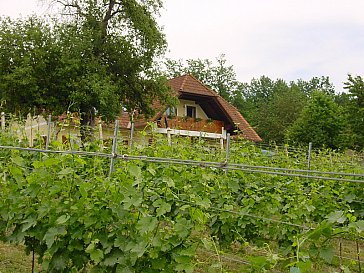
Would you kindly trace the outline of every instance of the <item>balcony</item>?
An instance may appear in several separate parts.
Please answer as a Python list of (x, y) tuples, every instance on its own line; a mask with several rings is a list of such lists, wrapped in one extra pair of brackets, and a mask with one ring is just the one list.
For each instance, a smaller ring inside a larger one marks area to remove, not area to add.
[(221, 134), (225, 124), (221, 121), (208, 119), (204, 119), (185, 117), (181, 117), (177, 116), (172, 118), (167, 116), (163, 116), (158, 123), (158, 128), (167, 128), (179, 130), (183, 130), (203, 132)]

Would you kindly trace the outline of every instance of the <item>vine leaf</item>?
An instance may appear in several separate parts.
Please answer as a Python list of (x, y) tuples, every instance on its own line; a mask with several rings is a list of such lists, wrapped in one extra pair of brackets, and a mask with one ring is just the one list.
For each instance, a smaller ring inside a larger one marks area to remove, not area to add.
[(157, 217), (166, 214), (166, 213), (171, 211), (171, 205), (160, 199), (157, 200), (153, 202), (153, 204), (154, 207), (157, 207), (156, 213), (157, 211)]
[(156, 227), (158, 223), (158, 220), (154, 217), (150, 216), (146, 216), (146, 217), (141, 218), (138, 222), (136, 226), (136, 227), (139, 231), (142, 234), (147, 233), (153, 231)]
[(64, 215), (60, 216), (56, 221), (56, 224), (61, 225), (67, 222), (70, 218), (70, 216), (68, 215)]
[(341, 223), (341, 224), (345, 222), (347, 219), (347, 217), (345, 216), (343, 211), (337, 211), (330, 213), (327, 217), (328, 221), (331, 223)]
[(53, 227), (49, 229), (48, 230), (44, 236), (43, 239), (45, 241), (48, 248), (51, 248), (54, 242), (57, 235), (62, 235), (66, 234), (66, 230), (64, 226), (59, 226), (57, 227)]
[(319, 253), (320, 253), (320, 257), (322, 257), (327, 263), (331, 263), (335, 253), (335, 249), (334, 248), (330, 246), (328, 246), (320, 248)]

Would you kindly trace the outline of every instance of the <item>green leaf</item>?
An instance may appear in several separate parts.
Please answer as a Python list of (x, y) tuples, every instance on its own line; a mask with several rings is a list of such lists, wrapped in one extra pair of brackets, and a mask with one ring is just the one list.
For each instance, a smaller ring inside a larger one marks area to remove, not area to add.
[(172, 188), (175, 187), (175, 183), (173, 179), (169, 177), (164, 177), (163, 180), (163, 182), (167, 184), (167, 186)]
[(116, 269), (116, 273), (135, 273), (135, 271), (131, 268), (127, 266), (123, 265), (118, 265)]
[(178, 264), (176, 265), (175, 270), (179, 272), (184, 271), (187, 273), (192, 273), (194, 269), (194, 266), (192, 262), (192, 258), (188, 256), (178, 255), (179, 256), (175, 256), (174, 259)]
[(30, 228), (31, 227), (35, 226), (37, 222), (36, 218), (30, 217), (28, 218), (21, 223), (23, 223), (22, 228), (22, 232), (24, 232)]
[(88, 185), (86, 184), (81, 184), (79, 187), (79, 189), (80, 193), (83, 198), (87, 198), (88, 196), (88, 190), (87, 192)]
[(157, 213), (157, 217), (166, 214), (166, 213), (171, 211), (171, 206), (170, 204), (166, 202), (161, 199), (159, 199), (153, 202), (153, 206), (157, 207), (156, 211)]
[(92, 259), (96, 264), (100, 263), (100, 261), (104, 258), (104, 254), (102, 250), (100, 249), (95, 249), (91, 250), (89, 254), (90, 254), (91, 261)]
[(328, 221), (331, 223), (344, 223), (347, 219), (347, 217), (345, 216), (343, 211), (337, 211), (330, 213), (327, 217)]
[(55, 240), (58, 235), (63, 235), (67, 234), (66, 230), (64, 226), (58, 226), (60, 227), (55, 227), (49, 228), (43, 238), (43, 241), (44, 239), (48, 248), (51, 248)]
[(43, 162), (46, 167), (50, 167), (56, 165), (58, 165), (60, 163), (60, 159), (59, 158), (51, 157), (52, 158), (48, 158)]
[(124, 205), (124, 209), (127, 210), (131, 207), (133, 206), (137, 207), (141, 204), (143, 200), (141, 196), (138, 194), (139, 195), (130, 196), (132, 197), (127, 197), (123, 200), (122, 201)]
[(230, 179), (232, 180), (228, 180), (228, 185), (234, 193), (235, 192), (239, 192), (240, 188), (239, 182), (236, 180)]
[(11, 159), (14, 164), (22, 167), (26, 166), (26, 164), (24, 158), (23, 158), (19, 156), (15, 156), (11, 158)]
[(191, 215), (191, 219), (196, 223), (201, 224), (205, 224), (208, 218), (206, 214), (201, 210), (197, 208), (193, 208), (191, 207), (190, 211)]
[(124, 253), (121, 251), (117, 249), (114, 249), (111, 254), (109, 254), (107, 255), (102, 263), (103, 265), (108, 266), (110, 267), (115, 265), (115, 264), (119, 263), (119, 258), (124, 256)]
[(70, 216), (68, 215), (64, 215), (60, 216), (56, 221), (56, 224), (61, 225), (67, 222), (70, 218)]
[(129, 242), (127, 248), (128, 249), (132, 252), (136, 254), (138, 258), (139, 257), (142, 257), (145, 252), (148, 244), (149, 243), (142, 240), (138, 242)]
[(142, 177), (141, 176), (141, 174), (142, 172), (140, 167), (135, 165), (129, 165), (128, 167), (128, 171), (130, 175), (136, 178)]
[(298, 267), (302, 273), (309, 273), (313, 270), (311, 270), (312, 262), (310, 261), (304, 261), (306, 262), (301, 261), (296, 264), (296, 267)]
[(128, 239), (126, 236), (117, 236), (117, 237), (114, 242), (114, 246), (118, 248), (123, 251), (127, 251), (126, 250)]
[(139, 231), (141, 234), (150, 232), (154, 230), (157, 226), (158, 225), (158, 221), (157, 218), (151, 216), (147, 216), (142, 218), (141, 218), (136, 225), (136, 227)]
[(11, 174), (17, 182), (21, 183), (24, 179), (23, 174), (23, 170), (20, 168), (15, 166), (11, 166), (10, 165), (9, 170)]
[(67, 175), (72, 174), (74, 173), (74, 169), (70, 168), (64, 168), (66, 169), (62, 169), (59, 173), (58, 171), (58, 175), (62, 177)]
[(323, 258), (326, 262), (330, 264), (331, 263), (333, 258), (335, 254), (335, 248), (330, 246), (324, 246), (326, 247), (322, 247), (319, 249), (320, 257)]
[(54, 267), (53, 268), (62, 272), (62, 270), (66, 268), (68, 263), (68, 258), (65, 254), (61, 254), (57, 253), (58, 254), (54, 255), (50, 265), (50, 267)]
[(349, 228), (353, 228), (357, 231), (355, 232), (362, 233), (364, 230), (364, 220), (358, 220), (360, 221), (350, 223), (349, 226)]
[(192, 222), (191, 221), (184, 218), (179, 218), (181, 219), (177, 219), (177, 221), (174, 227), (175, 229), (176, 234), (181, 238), (183, 238), (187, 237), (190, 233), (193, 226)]
[(151, 166), (148, 166), (147, 169), (148, 172), (153, 176), (157, 175), (156, 174), (156, 170)]

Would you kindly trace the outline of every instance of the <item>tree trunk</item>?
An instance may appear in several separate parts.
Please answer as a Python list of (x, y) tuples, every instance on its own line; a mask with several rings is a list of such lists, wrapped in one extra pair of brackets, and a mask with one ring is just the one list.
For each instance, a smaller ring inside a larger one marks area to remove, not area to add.
[(90, 110), (86, 111), (82, 111), (80, 117), (80, 131), (82, 145), (83, 144), (94, 140), (95, 120), (95, 109), (93, 106)]

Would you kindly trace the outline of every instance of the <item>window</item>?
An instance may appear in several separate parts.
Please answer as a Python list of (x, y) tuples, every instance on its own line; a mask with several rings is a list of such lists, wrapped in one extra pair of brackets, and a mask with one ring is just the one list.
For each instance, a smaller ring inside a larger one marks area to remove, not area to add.
[(195, 106), (191, 106), (187, 105), (186, 108), (186, 115), (187, 117), (196, 118), (196, 108)]

